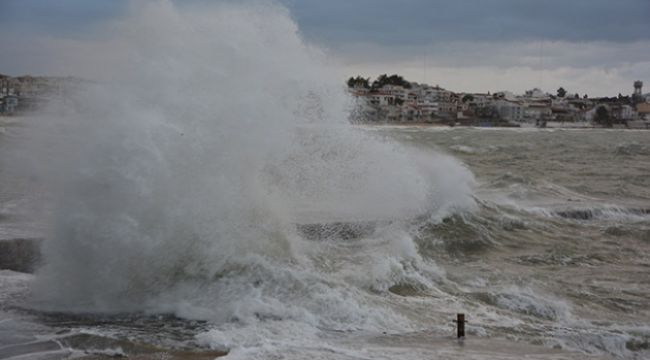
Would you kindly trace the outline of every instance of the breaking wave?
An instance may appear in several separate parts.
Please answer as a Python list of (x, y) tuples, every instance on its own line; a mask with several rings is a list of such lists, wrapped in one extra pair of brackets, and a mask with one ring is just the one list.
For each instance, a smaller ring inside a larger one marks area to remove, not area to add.
[(422, 258), (410, 232), (414, 219), (437, 221), (452, 213), (474, 209), (472, 173), (451, 157), (402, 146), (348, 125), (348, 98), (325, 54), (304, 42), (285, 8), (270, 3), (230, 4), (177, 8), (168, 1), (134, 2), (129, 17), (120, 21), (107, 44), (119, 44), (121, 53), (130, 55), (125, 61), (102, 70), (108, 80), (89, 85), (64, 104), (54, 104), (50, 111), (31, 119), (29, 140), (21, 147), (30, 172), (48, 185), (52, 199), (51, 225), (43, 251), (43, 267), (36, 273), (34, 306), (42, 309), (75, 312), (119, 312), (172, 313), (185, 318), (210, 320), (233, 327), (276, 321), (318, 329), (409, 329), (417, 326), (386, 304), (380, 294), (403, 287), (432, 288), (444, 274), (431, 259)]
[(615, 206), (607, 206), (605, 207), (598, 207), (576, 208), (554, 211), (553, 214), (560, 217), (568, 219), (588, 221), (595, 220), (632, 221), (647, 221), (650, 217), (650, 208), (627, 208)]

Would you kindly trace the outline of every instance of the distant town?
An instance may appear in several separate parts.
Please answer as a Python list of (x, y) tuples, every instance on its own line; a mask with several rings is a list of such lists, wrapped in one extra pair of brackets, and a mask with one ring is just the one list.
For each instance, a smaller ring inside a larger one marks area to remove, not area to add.
[[(356, 103), (351, 116), (354, 122), (373, 124), (410, 124), (460, 126), (531, 127), (625, 128), (650, 129), (650, 94), (643, 94), (643, 82), (636, 81), (630, 85), (631, 94), (595, 98), (569, 92), (560, 86), (554, 94), (545, 93), (539, 89), (532, 89), (520, 95), (507, 91), (481, 93), (456, 93), (440, 87), (408, 81), (401, 76), (383, 74), (373, 81), (369, 78), (352, 77), (347, 80), (347, 88)], [(14, 77), (0, 74), (0, 116), (15, 116), (39, 109), (52, 98), (66, 99), (71, 92), (75, 91), (88, 81), (73, 77), (22, 76)]]
[(537, 89), (528, 90), (523, 94), (514, 94), (508, 91), (502, 91), (491, 93), (456, 93), (437, 86), (407, 81), (401, 76), (384, 74), (373, 80), (359, 76), (349, 78), (347, 82), (348, 89), (355, 99), (355, 108), (352, 115), (354, 121), (366, 123), (415, 124), (475, 126), (528, 127), (633, 128), (650, 130), (650, 94), (643, 94), (643, 84), (640, 80), (630, 84), (631, 95), (619, 94), (613, 97), (590, 98), (589, 96), (572, 93), (560, 86), (554, 94), (549, 94)]

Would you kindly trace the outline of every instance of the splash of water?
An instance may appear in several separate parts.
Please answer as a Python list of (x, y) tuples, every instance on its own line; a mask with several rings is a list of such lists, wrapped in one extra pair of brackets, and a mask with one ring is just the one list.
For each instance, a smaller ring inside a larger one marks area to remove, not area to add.
[[(371, 291), (384, 291), (396, 282), (416, 282), (429, 287), (441, 271), (420, 257), (404, 223), (420, 215), (436, 216), (472, 205), (470, 172), (448, 157), (420, 152), (383, 140), (347, 123), (348, 98), (325, 54), (303, 42), (286, 9), (272, 4), (219, 4), (204, 8), (177, 8), (165, 1), (139, 3), (112, 31), (106, 51), (120, 51), (124, 60), (102, 70), (105, 81), (89, 86), (53, 113), (36, 118), (26, 150), (40, 175), (50, 184), (54, 197), (52, 228), (45, 245), (45, 266), (39, 271), (35, 291), (40, 306), (69, 311), (170, 311), (182, 316), (227, 322), (284, 319), (335, 329), (409, 326), (401, 317), (383, 308), (383, 299), (373, 297)], [(320, 242), (304, 239), (296, 229), (296, 223), (389, 222), (354, 246), (331, 239)]]

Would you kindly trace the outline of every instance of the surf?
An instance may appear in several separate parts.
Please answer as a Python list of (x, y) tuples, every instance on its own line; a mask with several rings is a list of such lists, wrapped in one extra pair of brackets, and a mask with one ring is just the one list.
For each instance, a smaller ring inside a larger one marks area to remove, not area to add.
[[(271, 319), (331, 330), (410, 328), (416, 326), (378, 298), (372, 291), (385, 291), (395, 284), (415, 282), (420, 286), (434, 286), (429, 277), (440, 278), (440, 270), (432, 260), (422, 258), (410, 232), (414, 218), (436, 219), (474, 207), (471, 172), (454, 159), (443, 154), (419, 151), (351, 126), (348, 120), (350, 100), (337, 74), (335, 63), (321, 50), (305, 42), (286, 8), (272, 2), (228, 3), (183, 7), (167, 1), (132, 2), (128, 15), (108, 27), (107, 40), (98, 48), (128, 54), (123, 60), (101, 69), (102, 80), (88, 84), (64, 103), (57, 103), (30, 121), (29, 140), (20, 146), (27, 171), (47, 185), (51, 205), (42, 253), (42, 265), (36, 272), (31, 306), (41, 310), (80, 313), (170, 313), (183, 318), (209, 320), (219, 324), (246, 324)], [(346, 242), (344, 224), (376, 224), (358, 236), (358, 241)], [(311, 224), (336, 229), (327, 236), (308, 234), (300, 229)]]

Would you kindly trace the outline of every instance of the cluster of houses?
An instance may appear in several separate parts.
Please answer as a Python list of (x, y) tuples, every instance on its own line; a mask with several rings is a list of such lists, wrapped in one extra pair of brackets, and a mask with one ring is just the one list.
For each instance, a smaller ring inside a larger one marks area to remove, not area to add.
[(437, 123), (453, 125), (492, 126), (513, 126), (620, 127), (650, 128), (650, 94), (643, 95), (641, 90), (643, 85), (640, 81), (634, 83), (634, 94), (630, 96), (619, 95), (611, 98), (590, 98), (586, 95), (569, 94), (561, 87), (554, 96), (535, 88), (519, 96), (507, 91), (492, 93), (456, 93), (437, 86), (408, 82), (396, 75), (389, 76), (383, 75), (373, 82), (360, 77), (348, 79), (348, 89), (356, 100), (355, 120), (366, 122), (411, 123)]
[(78, 85), (83, 81), (73, 77), (19, 76), (15, 77), (0, 74), (0, 115), (10, 116), (19, 114), (33, 110), (43, 106), (48, 100), (54, 97), (64, 97)]

